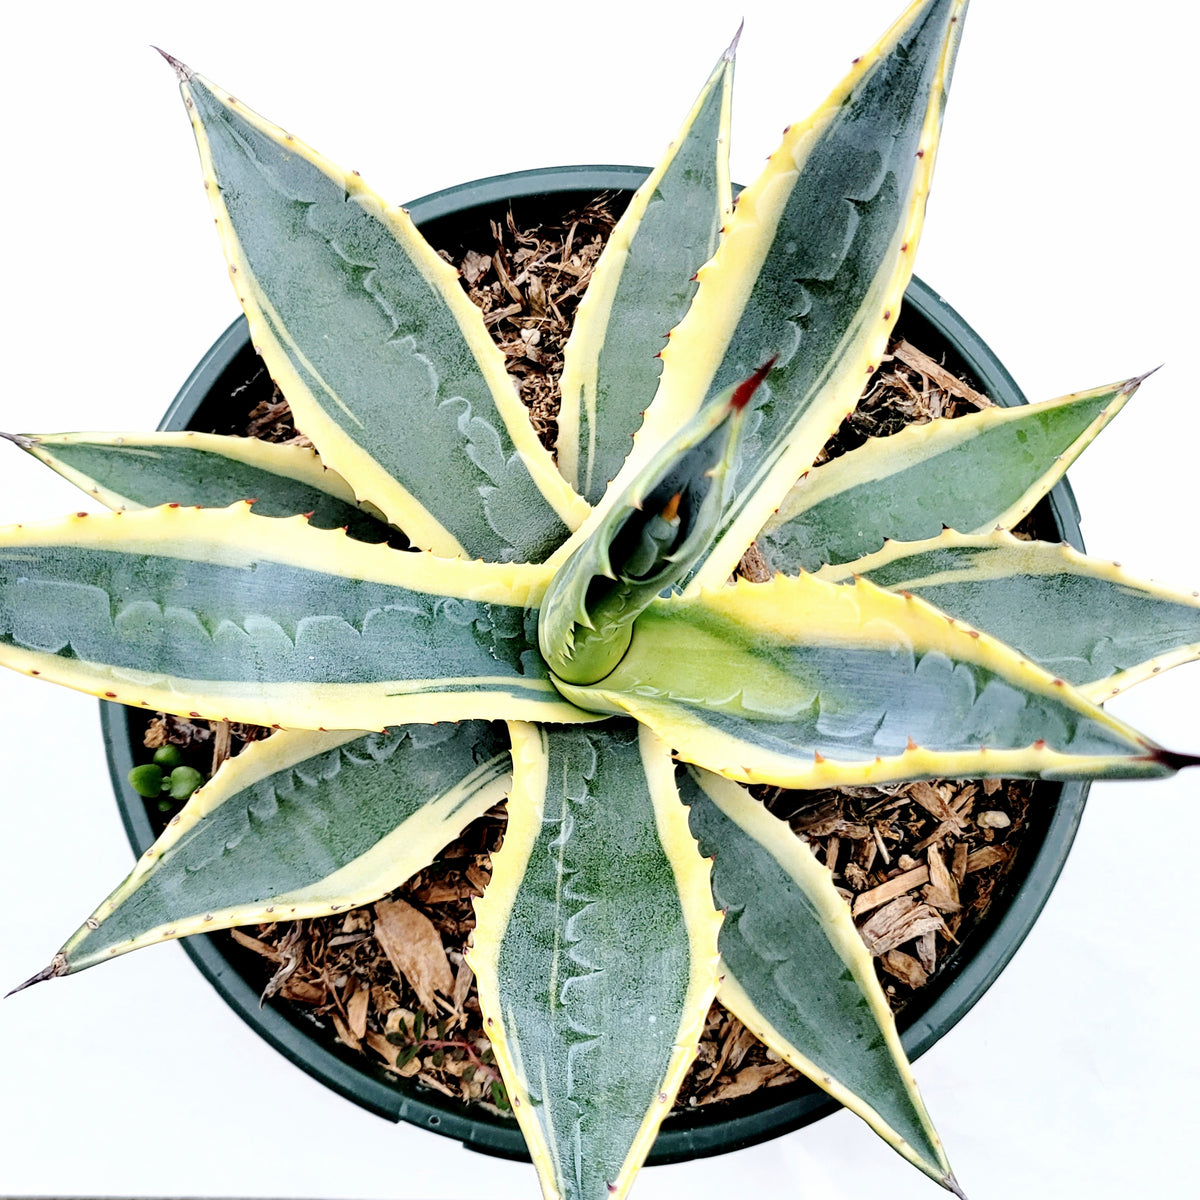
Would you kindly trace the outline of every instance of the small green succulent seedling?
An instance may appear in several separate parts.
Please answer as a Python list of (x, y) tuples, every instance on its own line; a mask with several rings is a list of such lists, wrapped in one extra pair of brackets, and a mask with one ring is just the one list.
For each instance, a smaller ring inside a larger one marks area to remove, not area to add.
[[(564, 365), (556, 460), (538, 441), (478, 311), (402, 210), (177, 62), (216, 222), (254, 342), (316, 451), (199, 434), (13, 435), (19, 444), (114, 509), (0, 534), (0, 659), (14, 669), (138, 707), (277, 728), (224, 765), (35, 980), (69, 974), (147, 944), (221, 927), (325, 915), (377, 900), (422, 868), (471, 821), (507, 796), (509, 823), (469, 951), (495, 1059), (547, 1196), (599, 1200), (625, 1195), (692, 1059), (714, 995), (778, 1054), (859, 1115), (920, 1170), (957, 1192), (867, 953), (828, 871), (745, 785), (815, 788), (948, 776), (1151, 777), (1198, 761), (1166, 751), (1098, 706), (1117, 691), (1200, 653), (1200, 601), (1010, 531), (1137, 389), (1138, 378), (1036, 404), (935, 421), (812, 466), (881, 360), (910, 279), (965, 0), (916, 0), (809, 120), (794, 126), (734, 207), (726, 162), (733, 49), (719, 60), (673, 142), (617, 224), (577, 314)], [(727, 581), (755, 540), (779, 573), (767, 582)], [(413, 550), (383, 544), (401, 529)]]
[[(183, 764), (181, 751), (175, 745), (164, 745), (155, 751), (152, 763), (136, 766), (128, 773), (128, 781), (138, 795), (149, 799), (165, 796), (174, 801), (186, 800), (203, 784), (204, 779), (200, 772), (193, 767)], [(165, 810), (171, 806), (168, 801), (159, 806)]]

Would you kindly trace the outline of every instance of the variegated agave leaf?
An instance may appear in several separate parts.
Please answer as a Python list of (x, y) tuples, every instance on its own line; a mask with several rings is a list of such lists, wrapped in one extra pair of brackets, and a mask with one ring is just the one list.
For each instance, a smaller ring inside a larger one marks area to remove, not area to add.
[(239, 501), (253, 501), (255, 515), (274, 517), (306, 515), (311, 525), (323, 529), (344, 528), (354, 539), (383, 543), (397, 533), (377, 516), (356, 503), (353, 490), (310, 449), (299, 446), (274, 444), (253, 438), (223, 436), (189, 431), (178, 433), (71, 433), (51, 435), (4, 435), (85, 492), (113, 510), (134, 510), (174, 503), (183, 506), (226, 507)]
[(894, 591), (914, 594), (969, 626), (986, 631), (1076, 687), (1096, 704), (1170, 667), (1200, 658), (1200, 595), (1136, 579), (1117, 565), (1086, 558), (1069, 546), (1025, 541), (1001, 531), (970, 537), (947, 530), (937, 537), (916, 543), (891, 542), (878, 553), (840, 567), (827, 567), (818, 574), (820, 578), (848, 580), (855, 574)]
[(732, 779), (804, 788), (861, 785), (894, 780), (978, 775), (1139, 777), (1168, 774), (1178, 764), (1165, 752), (999, 642), (959, 626), (917, 598), (888, 594), (866, 581), (842, 588), (806, 575), (655, 602), (639, 617), (629, 650), (615, 670), (591, 688), (558, 684), (563, 694), (582, 707), (627, 713), (647, 725), (677, 749), (681, 757)]
[(1010, 528), (1027, 515), (1121, 408), (1141, 383), (1141, 377), (1042, 403), (1010, 408), (993, 407), (952, 420), (946, 418), (907, 428), (890, 437), (869, 440), (865, 445), (805, 474), (761, 532), (760, 541), (776, 567), (790, 572), (799, 569), (814, 571), (826, 564), (847, 563), (878, 551), (886, 540), (916, 541), (935, 536), (944, 526), (965, 533), (984, 533), (999, 527)]
[(211, 782), (197, 792), (123, 882), (64, 945), (52, 964), (52, 974), (67, 974), (155, 942), (221, 928), (327, 915), (371, 902), (394, 889), (427, 864), (473, 820), (504, 799), (511, 781), (508, 740), (502, 727), (466, 721), (458, 724), (412, 725), (376, 733), (282, 733), (248, 746), (239, 756), (224, 763)]
[(208, 81), (176, 63), (200, 151), (207, 189), (231, 271), (256, 347), (324, 462), (352, 482), (359, 499), (370, 502), (418, 546), (445, 556), (463, 555), (499, 561), (543, 559), (587, 513), (587, 504), (568, 486), (537, 439), (481, 316), (458, 286), (456, 272), (428, 246), (402, 208), (386, 204), (354, 174), (345, 172)]
[(739, 785), (694, 767), (679, 774), (678, 783), (702, 852), (713, 858), (713, 895), (726, 914), (718, 940), (721, 957), (720, 1000), (750, 1029), (785, 1060), (857, 1114), (900, 1153), (945, 1187), (958, 1191), (943, 1149), (922, 1100), (873, 965), (829, 870), (817, 862), (808, 847)]
[(618, 722), (587, 732), (513, 726), (514, 781), (508, 828), (486, 896), (477, 903), (477, 929), (469, 961), (477, 976), (485, 1023), (547, 1198), (625, 1196), (693, 1057), (717, 983), (717, 932), (721, 917), (713, 908), (706, 862), (699, 857), (677, 792), (669, 746), (630, 722)]
[(245, 504), (216, 510), (167, 507), (139, 512), (86, 515), (0, 532), (0, 663), (123, 703), (181, 713), (295, 728), (358, 729), (420, 721), (524, 717), (565, 722), (596, 720), (560, 698), (536, 649), (536, 609), (551, 575), (546, 567), (447, 560), (354, 542), (341, 532), (312, 529), (303, 519), (258, 519)]
[(695, 274), (712, 255), (732, 204), (728, 165), (730, 105), (736, 38), (714, 69), (665, 156), (634, 195), (612, 233), (576, 313), (571, 335), (564, 353), (557, 445), (559, 469), (590, 503), (596, 503), (617, 474), (657, 385), (667, 333), (684, 317), (696, 289)]

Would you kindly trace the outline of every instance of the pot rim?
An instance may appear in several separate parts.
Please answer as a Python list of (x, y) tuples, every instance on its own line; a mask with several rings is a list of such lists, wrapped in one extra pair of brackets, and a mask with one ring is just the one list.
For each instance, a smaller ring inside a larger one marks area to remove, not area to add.
[[(264, 1039), (311, 1076), (366, 1109), (394, 1121), (402, 1120), (461, 1141), (468, 1148), (502, 1157), (529, 1160), (517, 1123), (397, 1078), (342, 1044), (313, 1016), (286, 1002), (260, 1007), (258, 992), (230, 959), (233, 949), (204, 934), (182, 939), (183, 950), (232, 1009)], [(998, 977), (1032, 928), (1064, 866), (1085, 807), (1088, 783), (1074, 781), (1038, 786), (1059, 793), (1041, 831), (1029, 827), (1020, 855), (1004, 881), (1004, 895), (963, 943), (974, 951), (937, 976), (899, 1016), (902, 1040), (910, 1059), (918, 1058), (962, 1019)], [(819, 1091), (781, 1088), (778, 1094), (766, 1089), (714, 1109), (699, 1108), (667, 1118), (647, 1159), (647, 1165), (666, 1164), (742, 1148), (790, 1132), (841, 1107)], [(649, 168), (618, 165), (577, 165), (534, 169), (479, 179), (431, 193), (405, 206), (415, 223), (422, 225), (508, 201), (576, 192), (633, 191), (647, 178)], [(943, 336), (985, 393), (1005, 406), (1028, 402), (1015, 382), (986, 344), (936, 292), (914, 276), (905, 294), (905, 310)], [(134, 762), (129, 708), (101, 700), (101, 723), (113, 788), (130, 845), (139, 856), (155, 838), (144, 803), (125, 779)], [(160, 422), (159, 430), (182, 430), (234, 361), (250, 349), (246, 318), (240, 317), (225, 330), (189, 376)], [(1083, 551), (1078, 508), (1065, 477), (1052, 490), (1047, 499), (1061, 538)]]

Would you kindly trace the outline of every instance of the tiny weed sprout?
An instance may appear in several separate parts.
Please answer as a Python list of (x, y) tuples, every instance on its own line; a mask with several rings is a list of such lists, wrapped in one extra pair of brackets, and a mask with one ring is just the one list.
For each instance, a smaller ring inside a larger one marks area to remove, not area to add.
[[(377, 901), (424, 867), (471, 822), (507, 799), (508, 825), (468, 952), (491, 1044), (470, 1068), (521, 1127), (547, 1199), (606, 1200), (626, 1195), (691, 1061), (715, 996), (775, 1053), (847, 1106), (919, 1170), (961, 1195), (908, 1063), (874, 966), (829, 871), (749, 787), (832, 788), (950, 777), (1135, 778), (1163, 776), (1198, 760), (1163, 748), (1100, 707), (1109, 696), (1200, 653), (1200, 600), (1012, 531), (1139, 388), (1139, 377), (1029, 405), (930, 421), (813, 466), (883, 357), (912, 272), (966, 0), (916, 0), (808, 121), (791, 125), (760, 176), (733, 202), (727, 161), (734, 48), (721, 56), (664, 156), (622, 215), (591, 278), (566, 349), (555, 453), (540, 444), (481, 315), (402, 209), (173, 58), (200, 154), (205, 187), (255, 346), (313, 448), (198, 433), (14, 434), (8, 438), (115, 510), (0, 530), (0, 660), (16, 671), (153, 711), (274, 727), (204, 781), (171, 745), (129, 775), (140, 796), (187, 803), (149, 852), (31, 982), (79, 971), (148, 944), (212, 929), (326, 915)], [(751, 545), (768, 561), (762, 582), (733, 577)], [(444, 1012), (413, 1018), (418, 1041)]]

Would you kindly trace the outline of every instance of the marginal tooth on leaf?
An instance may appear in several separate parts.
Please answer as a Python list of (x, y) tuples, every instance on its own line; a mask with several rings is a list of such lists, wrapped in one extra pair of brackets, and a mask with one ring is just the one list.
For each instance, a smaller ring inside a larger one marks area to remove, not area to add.
[(907, 737), (906, 751), (910, 752), (917, 751), (919, 748), (912, 738)]

